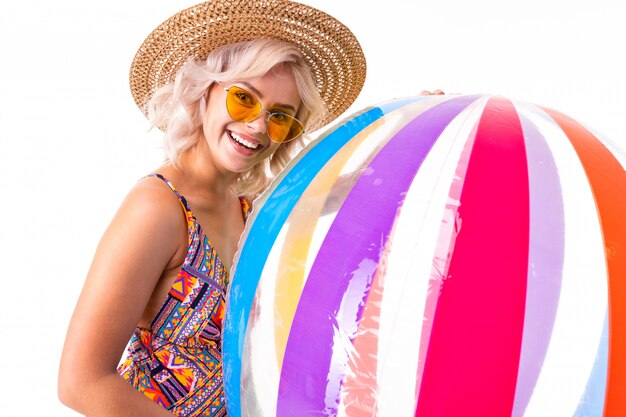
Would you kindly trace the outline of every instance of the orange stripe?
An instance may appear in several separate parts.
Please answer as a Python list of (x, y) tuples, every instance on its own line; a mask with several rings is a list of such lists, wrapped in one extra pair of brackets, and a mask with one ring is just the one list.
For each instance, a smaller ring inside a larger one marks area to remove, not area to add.
[(594, 195), (602, 227), (608, 276), (609, 306), (609, 357), (604, 415), (606, 417), (623, 416), (626, 409), (626, 219), (626, 171), (612, 153), (592, 134), (576, 121), (563, 114), (553, 110), (544, 108), (566, 134), (578, 155), (584, 168)]

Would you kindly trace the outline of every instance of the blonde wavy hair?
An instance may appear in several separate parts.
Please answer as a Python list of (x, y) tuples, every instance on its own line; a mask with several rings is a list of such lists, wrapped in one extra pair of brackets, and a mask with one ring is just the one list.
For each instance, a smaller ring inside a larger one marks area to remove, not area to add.
[[(293, 44), (284, 41), (267, 39), (258, 39), (225, 45), (212, 51), (205, 61), (189, 60), (177, 73), (174, 82), (157, 89), (146, 104), (147, 114), (152, 125), (165, 131), (163, 144), (166, 162), (180, 167), (180, 156), (194, 146), (203, 134), (202, 123), (205, 114), (204, 95), (214, 82), (249, 81), (264, 75), (277, 64), (283, 64), (292, 70), (302, 102), (296, 117), (304, 123), (305, 129), (318, 124), (324, 115), (324, 104), (316, 88), (313, 75), (300, 50)], [(264, 190), (275, 176), (283, 169), (307, 138), (302, 136), (295, 140), (281, 145), (274, 154), (246, 172), (240, 174), (235, 185), (235, 190), (238, 195), (254, 198)]]

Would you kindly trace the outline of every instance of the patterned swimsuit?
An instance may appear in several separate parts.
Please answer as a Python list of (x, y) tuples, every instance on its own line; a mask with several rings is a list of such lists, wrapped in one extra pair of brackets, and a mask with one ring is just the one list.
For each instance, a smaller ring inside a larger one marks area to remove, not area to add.
[[(225, 291), (228, 284), (228, 274), (209, 240), (197, 221), (184, 197), (178, 193), (171, 183), (159, 174), (153, 174), (166, 183), (178, 197), (185, 211), (188, 225), (188, 250), (183, 264), (161, 308), (153, 320), (149, 329), (137, 328), (130, 341), (124, 360), (117, 371), (138, 390), (176, 415), (181, 417), (226, 416), (226, 411), (223, 384), (221, 350), (221, 333), (225, 304)], [(243, 217), (247, 218), (250, 207), (245, 199), (241, 199)]]

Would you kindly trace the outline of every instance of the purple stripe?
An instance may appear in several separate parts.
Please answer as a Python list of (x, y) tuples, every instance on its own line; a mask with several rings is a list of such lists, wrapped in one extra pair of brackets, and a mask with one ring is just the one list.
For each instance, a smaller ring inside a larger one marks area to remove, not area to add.
[(298, 305), (287, 343), (279, 387), (277, 417), (336, 415), (340, 389), (349, 356), (354, 354), (351, 343), (385, 244), (399, 208), (413, 179), (426, 156), (444, 129), (456, 116), (480, 96), (462, 96), (445, 102), (420, 114), (395, 135), (373, 160), (359, 179), (342, 206), (329, 230), (311, 270)]
[(543, 365), (555, 320), (561, 285), (564, 251), (564, 210), (559, 175), (551, 152), (541, 132), (529, 119), (520, 114), (520, 118), (525, 138), (529, 175), (530, 199), (530, 237), (529, 262), (525, 316), (518, 379), (512, 416), (522, 416), (528, 404)]

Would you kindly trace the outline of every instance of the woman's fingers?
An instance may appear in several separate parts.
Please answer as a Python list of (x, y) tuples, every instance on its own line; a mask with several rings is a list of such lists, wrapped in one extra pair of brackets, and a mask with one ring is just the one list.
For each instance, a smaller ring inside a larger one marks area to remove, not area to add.
[(432, 91), (427, 90), (423, 90), (420, 94), (421, 95), (445, 95), (445, 92), (440, 89), (436, 89)]

